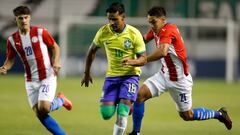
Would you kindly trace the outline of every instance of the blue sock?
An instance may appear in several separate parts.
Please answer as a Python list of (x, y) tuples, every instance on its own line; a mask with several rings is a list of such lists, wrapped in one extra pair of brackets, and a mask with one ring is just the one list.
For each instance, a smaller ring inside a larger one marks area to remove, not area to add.
[(50, 112), (51, 112), (58, 109), (59, 108), (63, 105), (64, 101), (64, 99), (62, 98), (54, 98), (53, 102), (51, 103)]
[(56, 135), (66, 135), (65, 133), (53, 118), (47, 114), (46, 115), (40, 118), (41, 117), (38, 117), (41, 122), (48, 130), (49, 131), (53, 134)]
[(194, 120), (202, 120), (213, 119), (213, 118), (217, 119), (221, 116), (220, 112), (214, 110), (210, 110), (205, 108), (194, 108), (193, 110), (192, 108), (194, 115)]
[(144, 102), (139, 102), (141, 103), (135, 102), (133, 106), (133, 112), (132, 116), (133, 122), (133, 131), (138, 132), (140, 132), (141, 125), (144, 114)]

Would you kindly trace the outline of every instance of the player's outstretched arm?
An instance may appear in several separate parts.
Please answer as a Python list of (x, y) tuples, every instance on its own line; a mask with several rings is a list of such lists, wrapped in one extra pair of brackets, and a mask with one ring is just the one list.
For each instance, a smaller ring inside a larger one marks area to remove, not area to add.
[(143, 54), (139, 54), (137, 55), (137, 59), (131, 59), (127, 57), (125, 58), (123, 58), (122, 62), (123, 66), (142, 66), (146, 64), (147, 63), (147, 59), (145, 51)]
[(12, 59), (8, 59), (8, 57), (4, 63), (4, 65), (0, 67), (0, 74), (7, 74), (7, 72), (10, 68), (11, 70), (12, 65), (13, 67), (14, 62), (14, 58)]
[(167, 56), (169, 47), (169, 44), (165, 43), (164, 44), (160, 44), (152, 53), (147, 56), (147, 62), (150, 62), (158, 60), (163, 57)]
[(86, 57), (85, 64), (84, 76), (82, 80), (81, 81), (81, 85), (82, 87), (84, 83), (86, 88), (87, 87), (89, 86), (89, 82), (93, 83), (92, 82), (92, 78), (90, 74), (90, 71), (92, 63), (96, 56), (96, 51), (97, 53), (98, 48), (93, 42), (89, 49)]

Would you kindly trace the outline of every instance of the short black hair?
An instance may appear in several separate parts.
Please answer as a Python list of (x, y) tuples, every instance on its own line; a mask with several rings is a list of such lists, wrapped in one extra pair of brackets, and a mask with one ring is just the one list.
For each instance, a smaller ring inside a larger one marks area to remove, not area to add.
[(112, 3), (106, 11), (106, 13), (114, 13), (118, 12), (120, 14), (124, 13), (125, 11), (124, 5), (122, 3), (118, 2), (113, 2), (115, 3)]
[(159, 17), (166, 16), (166, 11), (163, 7), (157, 6), (152, 7), (148, 12), (148, 15), (151, 16), (155, 16)]
[(14, 10), (13, 8), (13, 13), (15, 16), (24, 15), (30, 15), (31, 13), (30, 9), (26, 6), (20, 6), (16, 7)]

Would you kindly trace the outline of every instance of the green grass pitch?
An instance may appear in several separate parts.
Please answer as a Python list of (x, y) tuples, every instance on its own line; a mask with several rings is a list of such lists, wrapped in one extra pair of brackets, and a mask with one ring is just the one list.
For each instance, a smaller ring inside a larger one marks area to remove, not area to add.
[[(195, 80), (193, 88), (193, 107), (204, 107), (212, 109), (217, 109), (223, 106), (227, 107), (233, 121), (233, 127), (231, 131), (227, 130), (224, 125), (216, 120), (186, 122), (181, 119), (176, 111), (173, 101), (168, 93), (164, 94), (160, 97), (149, 100), (146, 104), (146, 108), (145, 115), (142, 127), (142, 135), (240, 135), (240, 83), (228, 84), (221, 80)], [(101, 89), (103, 82), (103, 78), (94, 78), (94, 84), (87, 88), (83, 87), (80, 87), (80, 77), (76, 78), (58, 79), (58, 91), (62, 91), (72, 100), (74, 105), (72, 111), (68, 111), (63, 108), (50, 113), (58, 122), (65, 131), (70, 135), (111, 135), (112, 133), (115, 117), (108, 121), (102, 120), (99, 111), (99, 98), (101, 94)], [(0, 76), (0, 135), (50, 135), (40, 123), (29, 106), (26, 95), (23, 75), (8, 75), (4, 76)], [(128, 127), (127, 128), (126, 133), (131, 131), (131, 117), (129, 117)]]

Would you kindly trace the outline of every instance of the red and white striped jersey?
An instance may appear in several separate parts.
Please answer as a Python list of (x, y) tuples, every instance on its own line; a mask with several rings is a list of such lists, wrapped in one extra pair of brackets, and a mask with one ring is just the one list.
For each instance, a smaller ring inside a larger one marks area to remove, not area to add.
[(181, 35), (176, 25), (167, 23), (164, 27), (161, 28), (158, 34), (155, 34), (152, 29), (145, 35), (145, 39), (148, 41), (154, 39), (157, 47), (160, 45), (164, 43), (170, 44), (167, 56), (161, 59), (161, 71), (172, 81), (176, 81), (181, 78), (185, 75), (186, 76), (189, 74), (187, 60), (186, 49)]
[(53, 38), (45, 28), (35, 27), (34, 26), (30, 28), (30, 32), (25, 35), (21, 35), (19, 31), (18, 31), (14, 33), (8, 38), (7, 43), (7, 58), (10, 59), (14, 58), (17, 53), (21, 59), (25, 69), (25, 75), (26, 81), (37, 81), (42, 80), (51, 75), (53, 72), (52, 64), (49, 52), (48, 53), (48, 48), (54, 45), (54, 41), (55, 42)]

